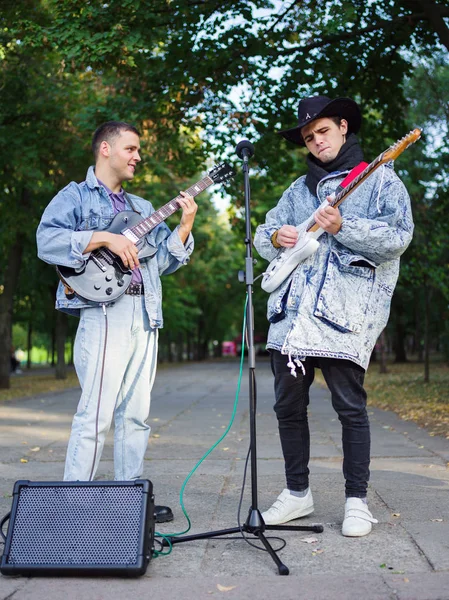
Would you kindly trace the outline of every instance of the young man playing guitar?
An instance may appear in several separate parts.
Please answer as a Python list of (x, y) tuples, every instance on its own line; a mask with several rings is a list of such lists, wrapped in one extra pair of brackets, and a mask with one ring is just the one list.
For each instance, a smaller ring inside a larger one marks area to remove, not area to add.
[[(91, 481), (95, 475), (108, 431), (114, 418), (114, 463), (115, 479), (120, 481), (141, 478), (150, 429), (148, 422), (151, 391), (156, 373), (158, 329), (163, 326), (160, 275), (171, 273), (187, 263), (195, 245), (191, 233), (197, 206), (192, 196), (183, 192), (175, 199), (182, 211), (180, 223), (172, 232), (163, 221), (144, 237), (140, 252), (133, 241), (124, 235), (105, 231), (116, 215), (125, 210), (138, 212), (143, 218), (155, 213), (152, 205), (144, 199), (124, 192), (122, 183), (133, 179), (140, 157), (139, 131), (127, 123), (111, 121), (103, 124), (95, 131), (92, 142), (96, 165), (89, 168), (85, 181), (80, 184), (73, 182), (57, 194), (44, 211), (37, 233), (38, 256), (45, 262), (82, 272), (92, 252), (99, 248), (106, 248), (120, 258), (124, 271), (132, 270), (131, 282), (122, 295), (112, 303), (91, 301), (74, 294), (60, 282), (55, 308), (80, 317), (75, 343), (75, 367), (83, 391), (73, 422), (66, 458), (64, 481)], [(156, 506), (156, 522), (171, 520), (174, 516), (168, 507)]]
[(267, 213), (265, 224), (257, 228), (254, 243), (260, 255), (272, 262), (286, 249), (293, 248), (298, 240), (297, 226), (312, 217), (323, 232), (318, 249), (291, 271), (270, 296), (268, 302), (269, 333), (267, 346), (270, 350), (272, 370), (275, 378), (275, 406), (284, 460), (287, 486), (268, 510), (262, 514), (266, 524), (280, 524), (311, 514), (314, 509), (312, 493), (309, 487), (309, 471), (310, 441), (307, 414), (310, 387), (313, 381), (315, 368), (320, 368), (331, 392), (332, 402), (342, 426), (343, 464), (346, 498), (342, 534), (355, 537), (367, 535), (376, 521), (367, 506), (370, 454), (370, 433), (364, 385), (364, 376), (374, 344), (388, 321), (391, 298), (399, 273), (399, 258), (412, 240), (413, 225), (409, 195), (390, 164), (381, 166), (337, 208), (328, 203), (360, 170), (363, 154), (355, 135), (362, 124), (359, 106), (352, 99), (316, 96), (300, 100), (297, 126), (279, 133), (286, 139), (309, 150), (307, 158), (308, 175), (299, 178), (286, 190), (276, 206)]

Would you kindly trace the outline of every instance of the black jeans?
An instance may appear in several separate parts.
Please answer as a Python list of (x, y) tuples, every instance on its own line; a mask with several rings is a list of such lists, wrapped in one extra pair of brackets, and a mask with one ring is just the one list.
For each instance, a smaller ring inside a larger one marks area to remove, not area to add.
[(309, 390), (314, 378), (314, 367), (320, 368), (331, 393), (332, 403), (342, 425), (343, 471), (346, 483), (346, 497), (366, 497), (369, 477), (370, 451), (370, 436), (369, 421), (366, 409), (366, 393), (363, 387), (365, 372), (361, 367), (348, 360), (328, 358), (307, 358), (303, 363), (307, 374), (303, 375), (301, 368), (297, 367), (297, 377), (292, 376), (287, 363), (289, 358), (278, 351), (270, 350), (272, 371), (275, 377), (275, 401), (274, 410), (277, 415), (281, 444), (284, 457), (287, 486), (291, 491), (302, 491), (309, 486), (310, 437), (307, 410), (309, 403)]

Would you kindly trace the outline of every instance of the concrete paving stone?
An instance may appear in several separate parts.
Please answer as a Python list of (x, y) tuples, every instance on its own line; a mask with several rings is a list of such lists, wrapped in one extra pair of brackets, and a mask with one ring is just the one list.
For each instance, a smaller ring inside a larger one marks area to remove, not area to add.
[(404, 482), (407, 481), (418, 484), (422, 482), (426, 485), (431, 485), (432, 481), (439, 482), (439, 485), (444, 485), (444, 482), (449, 482), (449, 467), (438, 457), (433, 456), (429, 457), (401, 457), (400, 459), (387, 457), (376, 457), (372, 459), (370, 469), (373, 477), (386, 477), (390, 475), (395, 478), (399, 475)]
[(403, 526), (408, 531), (435, 571), (449, 571), (449, 519), (445, 519), (444, 522), (439, 522), (435, 519), (422, 523), (416, 523), (404, 522)]
[[(331, 405), (328, 389), (313, 387), (310, 410), (311, 446), (310, 480), (315, 502), (315, 513), (292, 523), (296, 529), (264, 532), (275, 549), (280, 542), (270, 538), (283, 537), (288, 544), (277, 554), (290, 570), (290, 577), (280, 577), (270, 555), (250, 546), (239, 534), (231, 539), (203, 539), (175, 544), (170, 556), (153, 558), (144, 577), (128, 580), (118, 577), (94, 578), (0, 577), (0, 600), (80, 598), (91, 600), (120, 596), (125, 600), (139, 596), (161, 596), (188, 600), (213, 596), (243, 599), (302, 598), (321, 600), (383, 599), (449, 600), (449, 513), (449, 442), (388, 412), (370, 408), (373, 456), (368, 500), (371, 511), (379, 521), (369, 536), (358, 539), (345, 538), (340, 534), (344, 510), (344, 481), (342, 471), (341, 426)], [(239, 363), (214, 362), (163, 366), (157, 373), (150, 418), (152, 434), (144, 463), (144, 476), (152, 481), (157, 503), (172, 506), (176, 520), (156, 526), (159, 533), (182, 533), (188, 526), (179, 504), (179, 494), (185, 478), (228, 425), (234, 404)], [(0, 404), (0, 512), (9, 512), (14, 482), (19, 479), (58, 481), (62, 476), (71, 421), (80, 396), (79, 389)], [(205, 534), (222, 529), (238, 529), (238, 512), (250, 427), (247, 371), (243, 377), (239, 403), (231, 432), (196, 470), (184, 489), (184, 504), (192, 522), (191, 533)], [(273, 380), (267, 360), (257, 364), (256, 448), (257, 454), (257, 507), (261, 512), (268, 508), (285, 486), (284, 468), (273, 405)], [(113, 433), (111, 429), (95, 479), (113, 481)], [(244, 524), (253, 500), (249, 468), (239, 519)], [(315, 522), (324, 525), (323, 533), (311, 533), (310, 528)], [(310, 530), (297, 530), (298, 525)]]
[(385, 576), (384, 580), (394, 595), (394, 598), (398, 600), (448, 600), (449, 596), (449, 573), (423, 573), (418, 575), (415, 574), (401, 575), (392, 574), (391, 576)]
[[(256, 597), (261, 600), (271, 600), (276, 597), (285, 600), (297, 600), (302, 597), (311, 600), (358, 600), (362, 598), (370, 598), (374, 600), (394, 600), (394, 596), (381, 576), (369, 576), (365, 578), (324, 576), (320, 582), (315, 576), (281, 577), (275, 575), (256, 578), (251, 572), (242, 577), (221, 576), (213, 577), (196, 576), (170, 577), (159, 577), (151, 574), (156, 561), (152, 561), (148, 568), (147, 575), (137, 580), (81, 578), (77, 579), (65, 578), (58, 579), (42, 578), (27, 581), (23, 588), (14, 594), (14, 600), (27, 600), (32, 597), (36, 600), (59, 600), (63, 597), (69, 600), (81, 597), (85, 600), (108, 600), (113, 597), (130, 598), (136, 597), (181, 598), (187, 600), (225, 597), (230, 600), (252, 600)], [(172, 568), (171, 573), (177, 570)]]
[(420, 487), (401, 483), (400, 487), (392, 481), (385, 483), (381, 481), (376, 484), (376, 492), (381, 499), (389, 506), (393, 508), (395, 512), (400, 513), (402, 519), (412, 522), (429, 522), (433, 519), (442, 518), (446, 521), (449, 521), (449, 491), (445, 485), (442, 489), (438, 489), (434, 486), (430, 487)]

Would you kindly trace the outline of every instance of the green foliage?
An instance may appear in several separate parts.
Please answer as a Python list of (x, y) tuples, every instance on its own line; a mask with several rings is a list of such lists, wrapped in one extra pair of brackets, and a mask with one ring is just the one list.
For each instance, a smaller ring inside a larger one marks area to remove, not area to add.
[[(23, 261), (14, 306), (15, 321), (49, 330), (54, 327), (53, 292), (56, 281), (53, 269), (38, 262), (33, 235), (43, 209), (54, 194), (72, 179), (81, 181), (90, 162), (89, 143), (92, 131), (102, 122), (113, 118), (132, 122), (142, 131), (143, 163), (130, 189), (151, 200), (156, 209), (195, 180), (208, 163), (210, 154), (236, 162), (233, 151), (237, 140), (248, 136), (255, 144), (251, 181), (252, 195), (251, 212), (253, 232), (292, 181), (304, 173), (304, 153), (279, 137), (275, 132), (295, 124), (297, 101), (306, 94), (349, 95), (361, 103), (364, 119), (360, 135), (367, 159), (372, 159), (416, 124), (426, 127), (422, 141), (398, 159), (399, 172), (411, 193), (416, 223), (415, 240), (404, 257), (398, 296), (410, 304), (410, 292), (430, 285), (435, 293), (436, 314), (446, 309), (449, 294), (446, 215), (448, 211), (447, 93), (448, 3), (401, 1), (383, 3), (358, 0), (308, 0), (279, 3), (268, 0), (239, 1), (149, 0), (90, 2), (83, 0), (19, 0), (4, 3), (0, 17), (0, 134), (6, 142), (0, 148), (0, 247), (4, 256), (18, 235), (23, 242)], [(164, 279), (166, 332), (180, 331), (201, 343), (239, 332), (245, 287), (237, 282), (237, 271), (244, 268), (245, 247), (243, 179), (239, 163), (237, 176), (228, 188), (232, 203), (229, 211), (230, 227), (223, 222), (204, 195), (197, 200), (200, 207), (195, 228), (196, 248), (188, 267)], [(255, 284), (254, 298), (256, 329), (265, 327), (265, 296)], [(406, 317), (409, 332), (417, 321), (411, 306)], [(265, 264), (259, 259), (255, 275), (261, 273)], [(0, 265), (0, 286), (4, 277), (4, 265)], [(437, 135), (443, 122), (444, 135)]]

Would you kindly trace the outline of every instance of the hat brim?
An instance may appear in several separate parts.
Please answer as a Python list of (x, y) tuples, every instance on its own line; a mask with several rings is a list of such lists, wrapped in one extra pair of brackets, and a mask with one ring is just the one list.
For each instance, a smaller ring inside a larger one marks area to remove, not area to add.
[(348, 123), (348, 134), (355, 133), (359, 131), (361, 124), (361, 113), (358, 104), (350, 98), (338, 98), (331, 101), (318, 113), (314, 117), (299, 123), (296, 127), (278, 132), (278, 134), (282, 136), (289, 141), (297, 145), (306, 146), (300, 131), (303, 127), (318, 119), (326, 117), (337, 117), (344, 118)]

